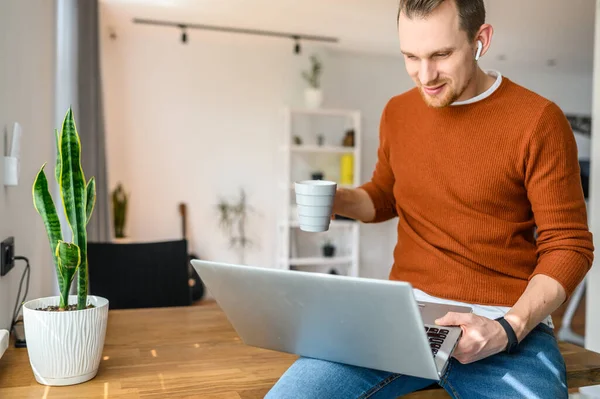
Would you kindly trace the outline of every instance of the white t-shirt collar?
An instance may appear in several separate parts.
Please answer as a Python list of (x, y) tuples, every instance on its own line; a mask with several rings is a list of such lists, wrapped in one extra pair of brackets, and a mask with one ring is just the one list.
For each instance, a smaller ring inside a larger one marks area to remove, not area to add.
[(476, 96), (466, 100), (461, 101), (457, 101), (451, 104), (453, 106), (464, 105), (471, 104), (484, 99), (490, 96), (494, 91), (498, 89), (498, 88), (502, 82), (502, 75), (497, 71), (493, 70), (489, 70), (485, 72), (492, 77), (496, 77), (496, 81), (494, 83), (489, 89), (482, 93)]

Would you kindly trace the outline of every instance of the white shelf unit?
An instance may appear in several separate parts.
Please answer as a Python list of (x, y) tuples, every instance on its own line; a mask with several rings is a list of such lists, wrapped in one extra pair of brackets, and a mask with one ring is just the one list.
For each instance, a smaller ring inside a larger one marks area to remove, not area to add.
[(347, 153), (354, 153), (355, 149), (352, 147), (321, 146), (313, 145), (304, 146), (291, 146), (290, 150), (291, 152), (306, 153), (344, 154)]
[(326, 257), (315, 257), (293, 258), (289, 258), (288, 260), (291, 265), (302, 266), (312, 266), (348, 264), (352, 263), (352, 256), (339, 256), (330, 258)]
[[(318, 272), (330, 272), (333, 268), (339, 274), (359, 276), (360, 222), (341, 219), (332, 220), (329, 231), (321, 233), (309, 233), (300, 230), (295, 209), (294, 181), (311, 179), (311, 171), (320, 171), (324, 173), (323, 179), (337, 181), (340, 188), (352, 188), (360, 185), (361, 154), (361, 113), (356, 110), (334, 109), (304, 109), (285, 107), (283, 111), (284, 132), (280, 149), (282, 165), (279, 186), (281, 194), (281, 208), (279, 212), (277, 258), (278, 267), (287, 270), (293, 269)], [(353, 184), (340, 184), (340, 157), (345, 154), (353, 154)], [(325, 257), (322, 253), (322, 244), (327, 240), (333, 242), (337, 251), (333, 257)], [(346, 147), (342, 145), (346, 130), (354, 130), (354, 146)], [(303, 140), (299, 146), (293, 139), (296, 135)], [(324, 143), (318, 143), (317, 135), (323, 135)]]

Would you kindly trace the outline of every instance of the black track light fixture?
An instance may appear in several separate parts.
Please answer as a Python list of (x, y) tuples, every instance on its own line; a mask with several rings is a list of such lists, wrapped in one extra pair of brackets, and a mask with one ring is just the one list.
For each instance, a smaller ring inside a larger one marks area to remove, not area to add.
[(300, 54), (302, 50), (300, 42), (302, 40), (335, 43), (339, 42), (339, 38), (284, 32), (280, 32), (241, 28), (219, 26), (187, 23), (153, 20), (134, 18), (132, 22), (139, 24), (145, 24), (158, 26), (177, 27), (181, 29), (181, 43), (187, 43), (188, 38), (187, 33), (187, 29), (198, 29), (222, 32), (244, 34), (272, 37), (289, 38), (294, 40), (294, 50), (295, 54)]
[(300, 38), (298, 36), (294, 36), (295, 43), (294, 50), (295, 54), (299, 55), (301, 52)]
[(187, 43), (188, 38), (186, 28), (188, 28), (184, 25), (180, 25), (180, 27), (182, 31), (181, 38), (181, 42), (185, 44), (186, 43)]

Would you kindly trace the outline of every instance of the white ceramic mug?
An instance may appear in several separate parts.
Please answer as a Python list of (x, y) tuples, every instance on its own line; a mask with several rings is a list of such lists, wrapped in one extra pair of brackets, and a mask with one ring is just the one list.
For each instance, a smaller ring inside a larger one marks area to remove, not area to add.
[(322, 180), (306, 180), (295, 183), (295, 189), (297, 209), (299, 225), (302, 231), (313, 232), (323, 232), (328, 230), (331, 220), (335, 195), (338, 185), (334, 182)]

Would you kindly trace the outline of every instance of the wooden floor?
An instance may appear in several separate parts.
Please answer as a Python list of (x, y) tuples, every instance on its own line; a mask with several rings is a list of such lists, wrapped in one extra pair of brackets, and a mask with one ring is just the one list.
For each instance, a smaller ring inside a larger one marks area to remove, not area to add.
[[(108, 327), (102, 362), (97, 377), (87, 383), (68, 387), (46, 387), (35, 382), (26, 349), (16, 349), (12, 345), (0, 362), (0, 399), (36, 398), (46, 399), (57, 398), (71, 399), (102, 398), (170, 398), (249, 399), (262, 398), (294, 360), (296, 356), (247, 346), (242, 343), (223, 313), (214, 302), (204, 302), (196, 307), (129, 310), (113, 310), (109, 312)], [(572, 345), (561, 343), (561, 350), (565, 357), (571, 386), (600, 384), (600, 354), (586, 353), (583, 349)], [(443, 390), (415, 393), (411, 397), (415, 399), (449, 398)], [(583, 327), (583, 320), (577, 316), (577, 329)], [(558, 316), (555, 324), (561, 323)]]

